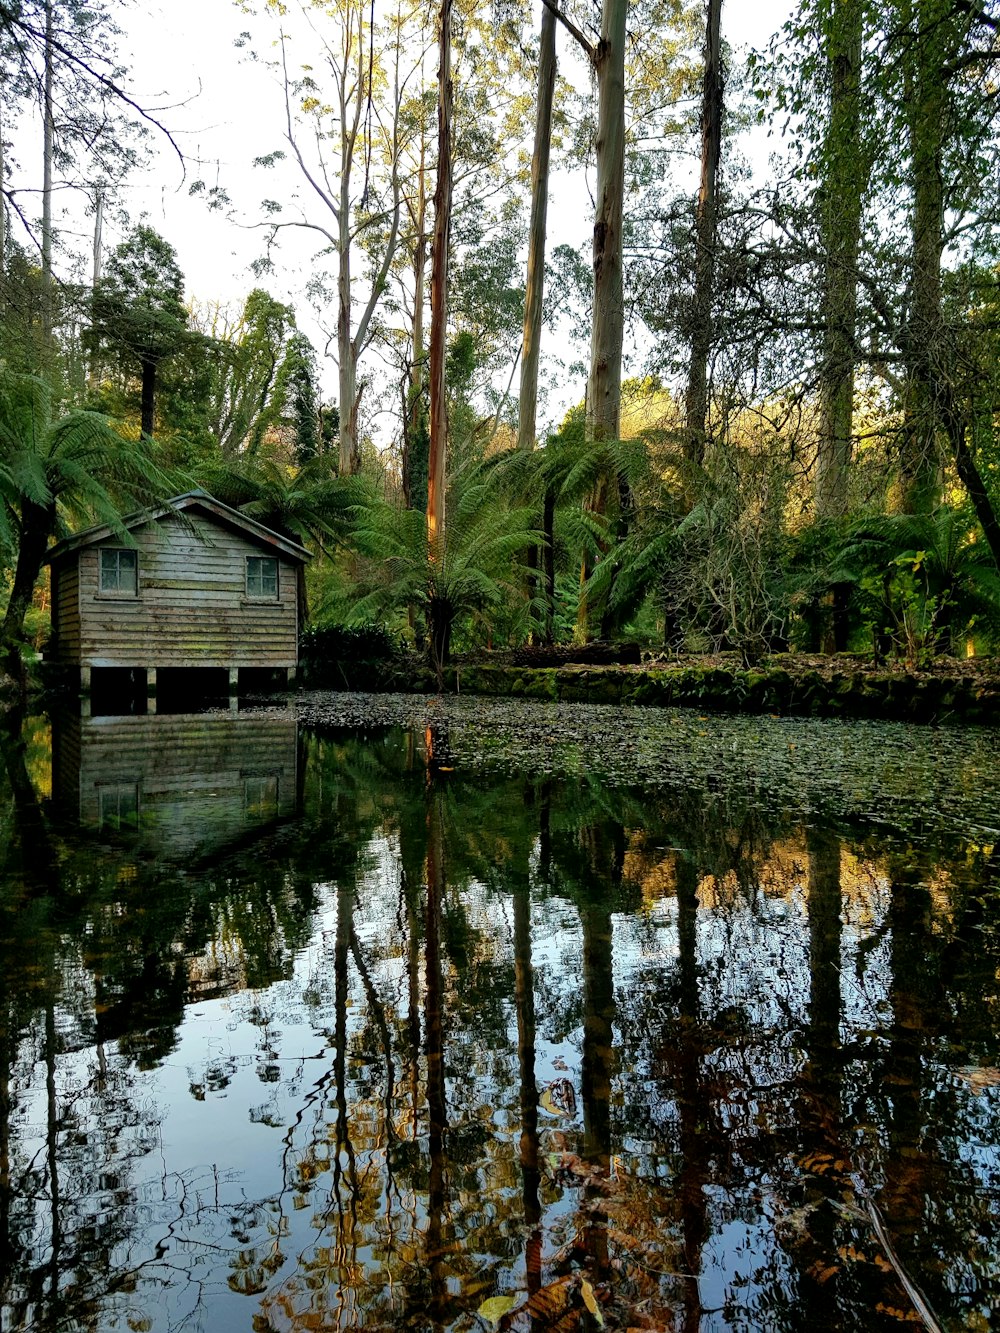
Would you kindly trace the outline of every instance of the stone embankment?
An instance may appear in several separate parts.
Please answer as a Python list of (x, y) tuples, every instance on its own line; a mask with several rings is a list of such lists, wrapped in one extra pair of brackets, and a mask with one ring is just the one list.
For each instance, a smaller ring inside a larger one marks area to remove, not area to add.
[(746, 670), (727, 666), (613, 666), (565, 665), (554, 668), (469, 664), (447, 669), (443, 683), (447, 692), (586, 703), (691, 707), (706, 711), (788, 714), (794, 716), (876, 718), (923, 723), (947, 722), (1000, 723), (1000, 675), (987, 670), (944, 672), (910, 672), (900, 669), (789, 670), (775, 665)]

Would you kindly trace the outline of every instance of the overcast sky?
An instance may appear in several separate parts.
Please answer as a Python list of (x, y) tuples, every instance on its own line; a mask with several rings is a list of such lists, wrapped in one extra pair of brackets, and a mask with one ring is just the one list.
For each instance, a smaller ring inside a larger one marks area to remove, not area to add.
[[(148, 6), (124, 6), (118, 17), (126, 32), (121, 52), (140, 103), (163, 108), (159, 118), (170, 127), (187, 160), (184, 168), (167, 144), (158, 138), (151, 167), (124, 187), (121, 195), (133, 222), (145, 217), (177, 250), (189, 301), (237, 303), (258, 282), (249, 266), (262, 251), (262, 232), (252, 228), (260, 198), (280, 191), (280, 182), (253, 168), (253, 159), (283, 146), (281, 90), (274, 74), (262, 63), (248, 61), (234, 45), (242, 30), (253, 29), (258, 51), (268, 54), (262, 32), (274, 33), (274, 21), (258, 27), (230, 0), (159, 0)], [(723, 29), (737, 59), (746, 46), (763, 46), (788, 15), (790, 0), (729, 0), (723, 7)], [(590, 235), (585, 182), (565, 176), (556, 182), (550, 204), (550, 239), (584, 245)], [(296, 303), (305, 330), (319, 342), (300, 294), (314, 246), (303, 235), (283, 242), (281, 266), (263, 281), (274, 296)], [(242, 228), (223, 212), (213, 213), (189, 194), (190, 183), (200, 177), (208, 186), (219, 185), (232, 197), (232, 215), (244, 221)], [(105, 252), (122, 238), (113, 218), (105, 226)], [(66, 220), (66, 230), (78, 232), (79, 249), (86, 251), (85, 222)], [(334, 370), (330, 364), (323, 373), (327, 393), (333, 392)]]

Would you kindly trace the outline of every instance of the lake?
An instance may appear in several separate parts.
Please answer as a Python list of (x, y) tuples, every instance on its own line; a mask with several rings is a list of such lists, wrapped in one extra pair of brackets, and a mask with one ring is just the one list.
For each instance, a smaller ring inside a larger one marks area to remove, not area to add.
[(531, 1330), (991, 1330), (1000, 1317), (1000, 732), (457, 699), (308, 696), (295, 706), (197, 715), (9, 719), (3, 735), (0, 797), (0, 1330)]

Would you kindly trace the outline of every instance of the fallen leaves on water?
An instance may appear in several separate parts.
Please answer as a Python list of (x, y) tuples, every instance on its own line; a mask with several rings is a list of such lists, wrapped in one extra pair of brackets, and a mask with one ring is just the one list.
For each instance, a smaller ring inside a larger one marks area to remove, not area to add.
[(572, 1083), (567, 1078), (559, 1078), (552, 1081), (542, 1094), (539, 1101), (541, 1108), (553, 1116), (571, 1116), (576, 1114), (576, 1094)]
[(604, 1327), (604, 1319), (593, 1286), (585, 1276), (581, 1281), (581, 1293), (584, 1304), (589, 1312), (593, 1315), (599, 1326)]
[(975, 1094), (979, 1095), (988, 1089), (1000, 1086), (1000, 1069), (993, 1067), (984, 1067), (971, 1066), (953, 1069), (953, 1074), (967, 1084)]
[(506, 1294), (491, 1297), (484, 1301), (480, 1306), (477, 1312), (479, 1317), (494, 1325), (498, 1324), (502, 1317), (514, 1308), (517, 1302), (516, 1297)]
[(900, 1322), (915, 1324), (923, 1324), (923, 1320), (916, 1310), (910, 1308), (906, 1309), (888, 1305), (882, 1302), (878, 1302), (875, 1307), (876, 1312)]
[(578, 1325), (580, 1311), (574, 1299), (579, 1282), (576, 1274), (570, 1274), (558, 1278), (539, 1289), (522, 1304), (503, 1316), (502, 1329), (517, 1333), (542, 1327), (548, 1330), (570, 1330)]

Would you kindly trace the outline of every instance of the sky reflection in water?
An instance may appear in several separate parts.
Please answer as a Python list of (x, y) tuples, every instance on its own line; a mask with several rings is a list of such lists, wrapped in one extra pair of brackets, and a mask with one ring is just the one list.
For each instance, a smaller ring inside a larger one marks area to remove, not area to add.
[[(308, 732), (283, 713), (28, 722), (4, 741), (0, 963), (0, 1327), (6, 1329), (511, 1329), (847, 1330), (921, 1327), (920, 1300), (946, 1330), (1000, 1327), (1000, 1264), (996, 1244), (1000, 1075), (997, 1071), (998, 863), (982, 813), (982, 793), (1000, 789), (995, 736), (967, 732), (969, 764), (944, 762), (931, 789), (920, 776), (902, 828), (865, 792), (867, 815), (842, 813), (864, 781), (849, 727), (831, 730), (822, 790), (845, 792), (804, 824), (785, 782), (787, 750), (817, 737), (755, 719), (752, 782), (711, 771), (672, 714), (628, 715), (629, 745), (671, 756), (659, 779), (599, 781), (600, 755), (585, 742), (497, 764), (489, 711), (469, 708), (426, 730), (362, 727)], [(698, 719), (701, 750), (746, 757), (747, 720)], [(872, 725), (854, 739), (881, 762)], [(544, 731), (556, 723), (529, 708), (520, 715)], [(883, 734), (906, 749), (905, 728)]]

